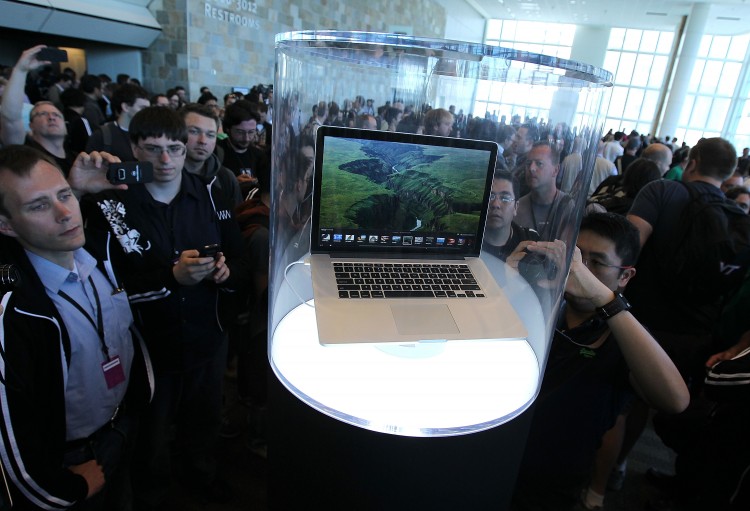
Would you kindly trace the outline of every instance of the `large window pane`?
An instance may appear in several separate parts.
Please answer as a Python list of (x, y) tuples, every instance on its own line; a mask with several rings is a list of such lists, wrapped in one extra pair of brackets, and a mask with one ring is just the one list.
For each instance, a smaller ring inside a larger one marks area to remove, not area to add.
[(672, 45), (674, 40), (674, 34), (670, 32), (661, 32), (659, 38), (657, 49), (657, 53), (664, 54), (670, 54), (672, 49)]
[(635, 63), (636, 55), (631, 53), (623, 53), (621, 56), (619, 65), (615, 77), (615, 83), (625, 85), (630, 85)]
[(615, 86), (611, 98), (610, 105), (608, 111), (608, 115), (622, 118), (623, 115), (625, 104), (627, 98), (628, 88), (624, 87)]
[(654, 59), (654, 56), (649, 54), (639, 54), (637, 57), (632, 79), (632, 85), (635, 86), (644, 87), (648, 84), (650, 73)]
[(705, 94), (709, 94), (711, 95), (715, 93), (720, 78), (723, 65), (723, 62), (711, 60), (706, 62), (699, 89), (700, 93)]
[(501, 20), (491, 19), (487, 21), (486, 37), (488, 40), (495, 39), (499, 39), (500, 37), (502, 26)]
[(709, 37), (703, 37), (700, 44), (698, 52), (698, 57), (702, 57), (704, 58), (708, 57), (710, 47), (712, 41), (712, 37), (708, 36)]
[(625, 35), (625, 29), (619, 28), (612, 28), (610, 31), (610, 36), (608, 46), (608, 48), (622, 49)]
[(735, 89), (739, 83), (740, 79), (740, 74), (742, 67), (741, 63), (727, 62), (724, 66), (720, 80), (716, 91), (717, 95), (728, 96), (734, 95)]
[(695, 96), (691, 95), (687, 95), (685, 99), (680, 115), (680, 120), (679, 118), (678, 125), (685, 126), (689, 125), (691, 113), (692, 113), (693, 105), (695, 100)]
[(730, 42), (730, 36), (714, 36), (713, 41), (710, 48), (709, 57), (714, 58), (723, 59), (727, 56)]
[(626, 32), (624, 44), (623, 49), (633, 50), (641, 47), (640, 46), (642, 31), (634, 29), (628, 29)]
[(668, 56), (657, 56), (654, 57), (653, 64), (651, 68), (648, 82), (648, 86), (652, 88), (660, 88), (664, 85), (664, 77), (667, 70), (668, 60)]
[(742, 35), (733, 37), (727, 55), (727, 59), (739, 61), (744, 61), (747, 50), (750, 43), (750, 34), (746, 34)]
[(700, 84), (706, 62), (705, 60), (696, 60), (688, 87), (688, 92), (697, 92)]
[(702, 127), (706, 125), (712, 101), (711, 97), (698, 96), (695, 101), (690, 119), (690, 126), (697, 127)]
[(643, 33), (639, 51), (646, 52), (655, 52), (656, 50), (659, 37), (659, 32), (655, 31), (644, 31)]
[(640, 89), (630, 89), (624, 111), (623, 116), (625, 118), (637, 120), (641, 115), (641, 109), (644, 97), (644, 90)]
[(516, 27), (517, 23), (514, 21), (502, 21), (502, 39), (508, 41), (515, 41)]
[(614, 74), (616, 71), (619, 64), (619, 60), (621, 53), (613, 51), (607, 51), (605, 57), (604, 64), (603, 66), (605, 70), (609, 71)]
[(721, 132), (723, 128), (730, 106), (730, 100), (726, 98), (715, 98), (712, 104), (706, 125), (706, 129)]
[(643, 104), (641, 108), (640, 118), (645, 119), (650, 120), (656, 117), (657, 113), (656, 111), (659, 97), (660, 91), (656, 90), (648, 90), (644, 92)]

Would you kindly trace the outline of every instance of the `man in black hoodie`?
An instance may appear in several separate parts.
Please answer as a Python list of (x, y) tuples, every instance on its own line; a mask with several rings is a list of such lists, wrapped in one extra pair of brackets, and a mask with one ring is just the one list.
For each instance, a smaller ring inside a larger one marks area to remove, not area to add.
[(216, 145), (219, 119), (214, 110), (209, 106), (194, 103), (186, 105), (179, 111), (186, 125), (188, 134), (187, 149), (184, 167), (188, 172), (202, 177), (208, 184), (216, 178), (216, 184), (233, 206), (239, 205), (243, 199), (241, 195), (239, 182), (233, 173), (227, 168), (223, 166), (214, 152)]

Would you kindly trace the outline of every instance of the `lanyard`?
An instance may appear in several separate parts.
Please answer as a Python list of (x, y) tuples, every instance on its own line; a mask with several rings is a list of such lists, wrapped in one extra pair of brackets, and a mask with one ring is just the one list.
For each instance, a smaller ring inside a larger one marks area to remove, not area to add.
[(61, 290), (57, 294), (67, 301), (77, 309), (92, 325), (96, 330), (100, 340), (102, 351), (108, 361), (111, 361), (108, 348), (105, 342), (101, 304), (99, 296), (95, 285), (90, 275), (89, 274), (88, 280), (92, 288), (96, 305), (96, 322), (82, 306), (66, 293)]

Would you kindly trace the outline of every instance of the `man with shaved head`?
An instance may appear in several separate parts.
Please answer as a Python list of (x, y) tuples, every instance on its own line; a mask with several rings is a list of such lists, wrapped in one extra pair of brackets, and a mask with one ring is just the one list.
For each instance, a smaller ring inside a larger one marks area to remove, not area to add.
[(652, 143), (645, 148), (641, 153), (641, 157), (655, 162), (658, 166), (663, 177), (668, 171), (672, 161), (673, 153), (669, 147), (660, 143)]

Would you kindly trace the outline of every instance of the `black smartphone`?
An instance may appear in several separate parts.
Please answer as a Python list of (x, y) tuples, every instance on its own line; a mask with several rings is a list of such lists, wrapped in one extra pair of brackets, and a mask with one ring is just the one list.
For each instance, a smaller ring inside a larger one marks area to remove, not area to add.
[(199, 249), (199, 257), (211, 257), (216, 258), (217, 253), (220, 251), (220, 244), (211, 244), (203, 247)]
[(107, 178), (111, 184), (127, 184), (148, 183), (153, 181), (153, 165), (149, 162), (121, 162), (117, 163), (110, 163), (107, 172)]
[(68, 55), (67, 51), (57, 48), (47, 47), (40, 50), (36, 55), (36, 59), (40, 61), (59, 62), (68, 62)]

